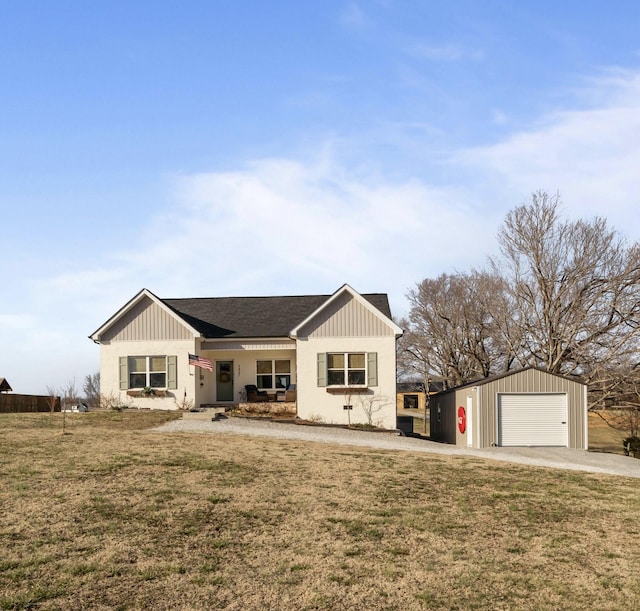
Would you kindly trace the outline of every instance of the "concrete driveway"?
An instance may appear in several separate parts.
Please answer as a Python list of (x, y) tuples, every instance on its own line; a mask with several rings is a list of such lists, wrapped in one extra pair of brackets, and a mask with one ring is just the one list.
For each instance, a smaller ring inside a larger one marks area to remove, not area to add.
[(234, 417), (215, 420), (201, 418), (190, 418), (186, 413), (184, 418), (164, 424), (156, 430), (163, 432), (185, 432), (219, 434), (236, 434), (262, 436), (384, 449), (463, 456), (473, 456), (491, 460), (553, 468), (566, 469), (640, 478), (640, 459), (618, 455), (560, 448), (536, 447), (469, 449), (434, 442), (419, 438), (402, 436), (395, 432), (371, 432), (324, 426), (315, 426)]
[(474, 451), (475, 455), (500, 460), (525, 464), (609, 474), (640, 478), (640, 459), (614, 454), (556, 447), (520, 447), (518, 448), (490, 448)]

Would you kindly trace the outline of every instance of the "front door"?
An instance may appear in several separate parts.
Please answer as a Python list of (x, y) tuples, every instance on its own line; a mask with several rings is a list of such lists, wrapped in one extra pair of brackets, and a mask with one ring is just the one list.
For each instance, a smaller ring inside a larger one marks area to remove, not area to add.
[(233, 401), (234, 397), (233, 386), (233, 361), (216, 361), (216, 401)]

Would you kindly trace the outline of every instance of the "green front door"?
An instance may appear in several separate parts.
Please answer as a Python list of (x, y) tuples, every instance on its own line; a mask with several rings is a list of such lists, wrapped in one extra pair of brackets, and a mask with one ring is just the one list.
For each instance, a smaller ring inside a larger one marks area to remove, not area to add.
[(216, 401), (233, 401), (234, 397), (233, 386), (233, 361), (216, 361)]

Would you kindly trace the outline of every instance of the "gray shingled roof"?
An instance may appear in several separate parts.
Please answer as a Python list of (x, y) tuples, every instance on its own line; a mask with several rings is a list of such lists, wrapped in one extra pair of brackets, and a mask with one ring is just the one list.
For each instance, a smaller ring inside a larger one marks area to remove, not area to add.
[[(233, 297), (207, 298), (162, 299), (163, 303), (194, 328), (208, 338), (287, 337), (291, 331), (329, 299), (332, 295), (309, 295), (304, 296)], [(365, 294), (361, 296), (387, 317), (391, 318), (387, 294)]]

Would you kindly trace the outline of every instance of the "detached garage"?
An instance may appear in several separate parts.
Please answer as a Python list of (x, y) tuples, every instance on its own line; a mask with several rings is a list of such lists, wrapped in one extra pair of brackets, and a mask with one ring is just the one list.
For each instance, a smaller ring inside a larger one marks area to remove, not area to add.
[(542, 446), (584, 449), (588, 448), (586, 384), (534, 368), (528, 368), (484, 379), (437, 394), (431, 398), (430, 405), (431, 439), (464, 447), (477, 448), (496, 446)]

